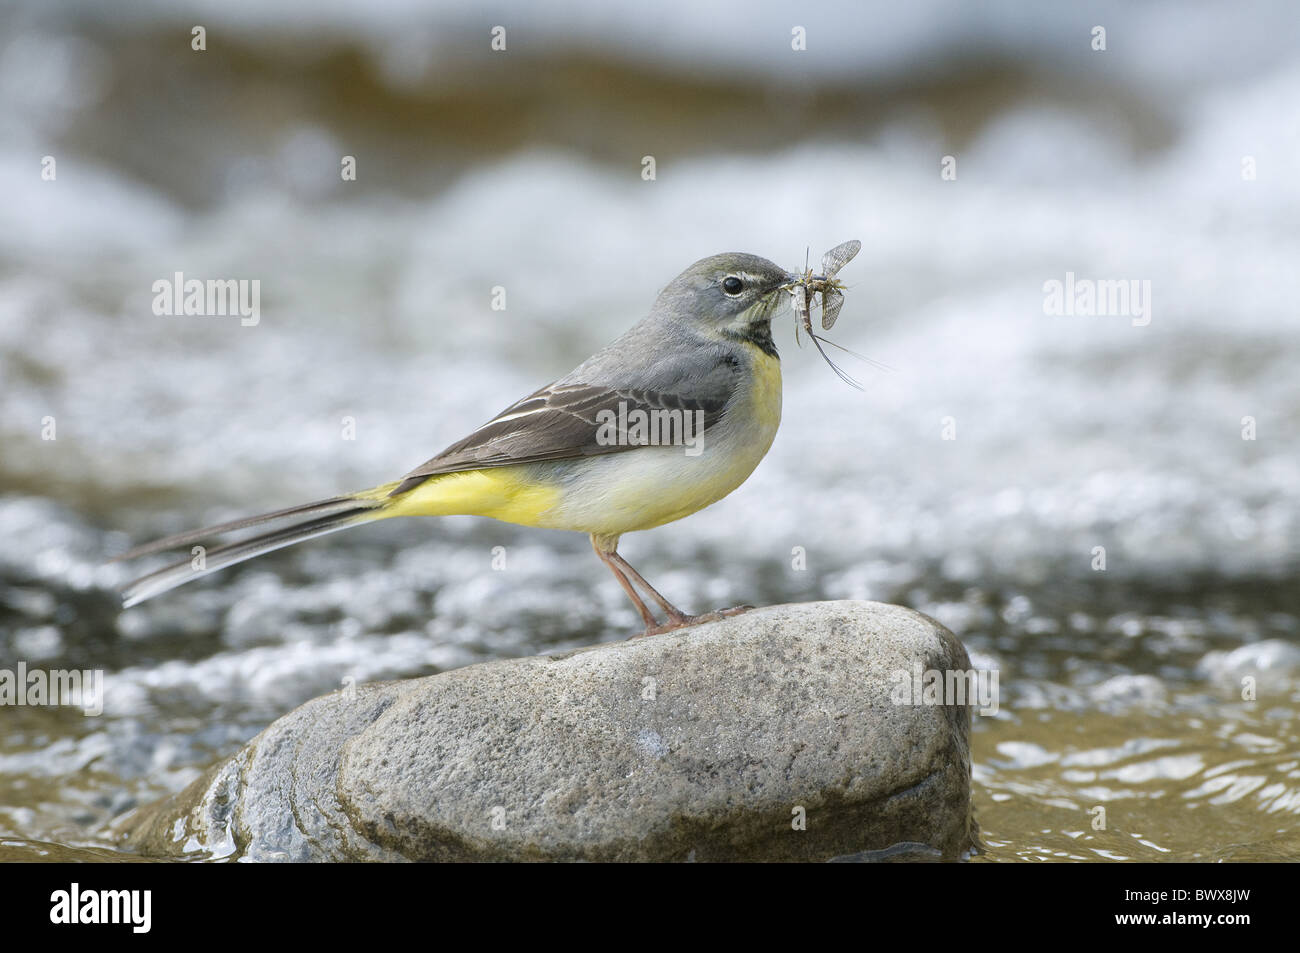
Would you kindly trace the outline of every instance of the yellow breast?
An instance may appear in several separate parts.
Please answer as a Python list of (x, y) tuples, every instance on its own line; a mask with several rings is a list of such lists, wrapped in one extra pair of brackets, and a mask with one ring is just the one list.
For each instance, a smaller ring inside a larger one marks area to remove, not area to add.
[(562, 500), (533, 524), (612, 535), (650, 528), (685, 517), (725, 497), (748, 478), (771, 446), (782, 415), (780, 361), (754, 348), (752, 369), (719, 422), (706, 432), (700, 454), (690, 457), (679, 447), (645, 447), (588, 459), (571, 469), (558, 462), (555, 466), (565, 490)]

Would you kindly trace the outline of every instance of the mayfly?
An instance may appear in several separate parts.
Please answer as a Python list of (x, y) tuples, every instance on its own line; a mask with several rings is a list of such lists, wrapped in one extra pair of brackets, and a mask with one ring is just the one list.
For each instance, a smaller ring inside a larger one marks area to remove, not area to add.
[(796, 339), (798, 343), (800, 325), (813, 340), (821, 355), (840, 378), (860, 390), (862, 386), (831, 360), (822, 347), (823, 341), (874, 364), (878, 363), (839, 346), (815, 333), (812, 322), (812, 312), (816, 302), (820, 301), (822, 312), (821, 323), (823, 330), (829, 330), (837, 319), (844, 302), (844, 284), (834, 276), (861, 250), (861, 241), (851, 240), (834, 247), (823, 255), (821, 263), (821, 274), (815, 274), (806, 266), (802, 274), (786, 286), (792, 295), (797, 320)]

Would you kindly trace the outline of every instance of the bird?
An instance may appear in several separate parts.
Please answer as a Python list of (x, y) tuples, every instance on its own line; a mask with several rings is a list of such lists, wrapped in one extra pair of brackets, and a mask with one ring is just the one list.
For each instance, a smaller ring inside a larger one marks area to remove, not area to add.
[[(726, 497), (749, 477), (772, 446), (781, 419), (782, 377), (771, 322), (802, 277), (754, 254), (726, 253), (699, 259), (665, 286), (644, 318), (564, 376), (513, 403), (482, 426), (394, 482), (176, 535), (138, 546), (116, 557), (125, 561), (253, 528), (263, 528), (257, 535), (204, 551), (202, 560), (187, 559), (138, 578), (121, 591), (125, 609), (206, 574), (306, 540), (380, 519), (413, 516), (476, 515), (526, 526), (583, 532), (637, 609), (649, 636), (739, 614), (753, 607), (744, 605), (691, 616), (671, 603), (617, 552), (621, 536), (679, 520)], [(661, 622), (638, 592), (637, 586), (665, 615)]]

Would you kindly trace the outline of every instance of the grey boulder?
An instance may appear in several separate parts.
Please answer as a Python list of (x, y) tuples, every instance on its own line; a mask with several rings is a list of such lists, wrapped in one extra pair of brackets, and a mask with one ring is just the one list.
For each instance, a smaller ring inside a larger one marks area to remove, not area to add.
[(203, 854), (252, 860), (726, 861), (773, 860), (956, 859), (971, 848), (969, 708), (964, 705), (898, 703), (899, 672), (969, 670), (965, 649), (948, 630), (927, 616), (893, 605), (846, 601), (777, 606), (655, 637), (608, 643), (560, 655), (490, 662), (419, 679), (366, 686), (317, 698), (273, 723), (230, 760), (219, 764), (180, 794), (127, 815), (116, 827), (123, 844), (150, 855)]

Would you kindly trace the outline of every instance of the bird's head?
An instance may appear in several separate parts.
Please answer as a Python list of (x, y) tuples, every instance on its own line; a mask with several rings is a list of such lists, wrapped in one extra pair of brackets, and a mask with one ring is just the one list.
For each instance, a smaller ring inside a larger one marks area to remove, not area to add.
[(707, 334), (747, 340), (773, 352), (770, 323), (787, 296), (784, 292), (797, 276), (766, 259), (745, 253), (725, 253), (698, 260), (666, 286), (656, 301), (655, 311), (671, 315), (683, 323)]

